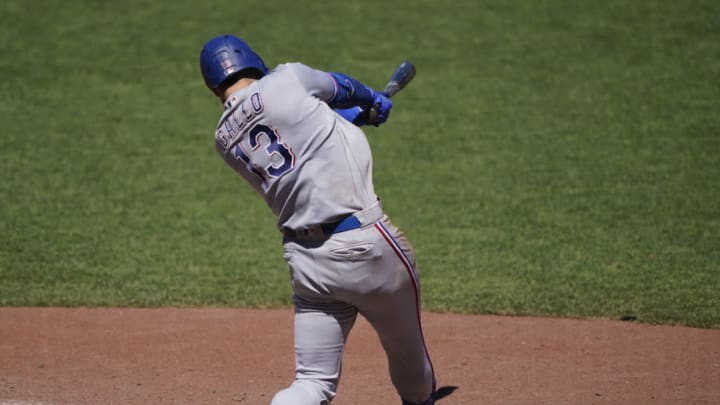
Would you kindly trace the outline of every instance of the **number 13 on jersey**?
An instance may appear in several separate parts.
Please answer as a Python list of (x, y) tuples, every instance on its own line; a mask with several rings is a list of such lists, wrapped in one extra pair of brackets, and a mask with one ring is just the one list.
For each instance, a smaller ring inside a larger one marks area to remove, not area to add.
[(262, 179), (264, 186), (268, 186), (269, 181), (280, 177), (287, 172), (293, 169), (295, 165), (295, 156), (291, 149), (281, 141), (279, 134), (269, 126), (262, 124), (257, 124), (249, 130), (247, 140), (243, 139), (234, 146), (232, 150), (233, 156), (238, 160), (242, 160), (246, 165), (247, 169)]

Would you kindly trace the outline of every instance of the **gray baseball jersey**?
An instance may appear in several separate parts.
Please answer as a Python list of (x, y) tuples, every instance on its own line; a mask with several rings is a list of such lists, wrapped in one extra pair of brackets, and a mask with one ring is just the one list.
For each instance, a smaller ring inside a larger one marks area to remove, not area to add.
[(260, 193), (278, 219), (278, 228), (299, 229), (309, 225), (332, 222), (348, 214), (368, 208), (377, 202), (372, 183), (372, 160), (369, 146), (362, 131), (336, 114), (324, 101), (330, 100), (335, 96), (336, 85), (331, 75), (299, 63), (280, 65), (261, 80), (231, 95), (225, 103), (226, 109), (215, 132), (217, 150), (228, 164)]

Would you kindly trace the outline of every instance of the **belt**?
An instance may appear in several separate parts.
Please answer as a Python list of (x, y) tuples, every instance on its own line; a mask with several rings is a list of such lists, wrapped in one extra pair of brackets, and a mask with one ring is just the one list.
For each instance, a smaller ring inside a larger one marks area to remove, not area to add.
[(325, 224), (322, 226), (324, 233), (329, 234), (338, 233), (355, 229), (362, 227), (362, 223), (360, 221), (355, 215), (350, 215), (335, 224)]
[(383, 215), (382, 210), (378, 204), (368, 209), (345, 216), (344, 218), (336, 222), (319, 224), (307, 226), (301, 229), (291, 229), (287, 228), (283, 229), (283, 233), (286, 238), (304, 241), (320, 241), (328, 238), (333, 234), (360, 228), (378, 221)]

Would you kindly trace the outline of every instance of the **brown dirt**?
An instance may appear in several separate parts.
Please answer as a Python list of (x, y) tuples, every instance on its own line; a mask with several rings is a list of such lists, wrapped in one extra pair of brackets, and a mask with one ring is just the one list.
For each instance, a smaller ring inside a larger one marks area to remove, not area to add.
[[(196, 309), (120, 309), (0, 308), (0, 404), (268, 404), (274, 393), (292, 381), (292, 310)], [(574, 320), (457, 315), (424, 313), (424, 328), (440, 385), (458, 385), (459, 390), (440, 404), (720, 404), (720, 331), (666, 326), (653, 326), (602, 320)], [(366, 322), (360, 319), (352, 333), (345, 356), (344, 373), (334, 405), (399, 403), (387, 376), (385, 359), (376, 337)]]

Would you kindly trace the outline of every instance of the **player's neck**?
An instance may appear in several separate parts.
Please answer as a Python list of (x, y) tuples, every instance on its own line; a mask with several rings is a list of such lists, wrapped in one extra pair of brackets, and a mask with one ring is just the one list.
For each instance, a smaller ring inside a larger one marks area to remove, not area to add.
[(229, 96), (238, 91), (248, 86), (253, 83), (257, 79), (249, 78), (242, 78), (226, 89), (220, 98), (223, 103), (227, 100)]

